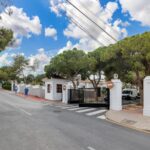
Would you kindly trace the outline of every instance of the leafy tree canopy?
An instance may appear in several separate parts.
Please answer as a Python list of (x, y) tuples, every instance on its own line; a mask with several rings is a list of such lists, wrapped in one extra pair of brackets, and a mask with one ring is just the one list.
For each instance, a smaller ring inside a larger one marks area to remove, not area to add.
[(17, 55), (14, 59), (14, 61), (12, 65), (12, 69), (15, 74), (15, 76), (23, 75), (24, 77), (23, 71), (28, 64), (28, 60), (23, 56), (21, 55)]
[(74, 82), (74, 81), (78, 74), (82, 74), (81, 73), (84, 69), (86, 65), (85, 59), (86, 61), (87, 57), (87, 56), (84, 51), (80, 50), (73, 49), (73, 50), (64, 51), (63, 53), (58, 55), (51, 59), (50, 64), (45, 67), (45, 70), (47, 77), (51, 78), (52, 77), (59, 77), (68, 79)]
[(0, 31), (0, 52), (4, 50), (5, 50), (5, 49), (9, 44), (12, 40), (13, 38), (13, 32), (12, 31), (7, 29), (1, 28)]

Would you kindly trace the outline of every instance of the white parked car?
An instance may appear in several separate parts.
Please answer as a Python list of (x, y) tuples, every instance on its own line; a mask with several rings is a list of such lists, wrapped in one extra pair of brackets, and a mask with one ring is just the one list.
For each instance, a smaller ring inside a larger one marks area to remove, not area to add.
[(134, 100), (138, 97), (138, 93), (137, 89), (133, 89), (127, 88), (129, 89), (123, 89), (122, 94), (122, 99), (130, 99), (128, 100), (134, 99)]

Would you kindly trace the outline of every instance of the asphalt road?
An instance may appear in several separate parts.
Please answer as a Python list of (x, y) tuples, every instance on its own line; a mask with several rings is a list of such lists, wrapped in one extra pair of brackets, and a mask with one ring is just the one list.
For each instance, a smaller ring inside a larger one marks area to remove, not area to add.
[(28, 101), (14, 95), (6, 93), (7, 92), (0, 91), (0, 150), (150, 150), (150, 135), (126, 128), (110, 123), (105, 120), (98, 119), (71, 112), (54, 107), (43, 104), (38, 102), (34, 102)]

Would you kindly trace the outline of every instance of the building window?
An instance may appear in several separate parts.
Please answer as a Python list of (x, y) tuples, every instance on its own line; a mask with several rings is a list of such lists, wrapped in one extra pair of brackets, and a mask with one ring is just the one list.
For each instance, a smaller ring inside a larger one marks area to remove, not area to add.
[(49, 83), (47, 86), (47, 93), (50, 93), (51, 91), (51, 85)]
[(62, 93), (62, 85), (61, 84), (57, 84), (57, 93)]

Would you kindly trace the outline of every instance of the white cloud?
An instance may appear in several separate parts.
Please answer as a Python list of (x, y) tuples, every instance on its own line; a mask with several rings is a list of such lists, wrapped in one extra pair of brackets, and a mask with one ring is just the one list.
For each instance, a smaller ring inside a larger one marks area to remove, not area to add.
[(150, 11), (150, 1), (148, 0), (135, 0), (137, 1), (131, 0), (119, 0), (122, 7), (124, 13), (128, 12), (130, 15), (132, 20), (134, 20), (138, 21), (142, 23), (142, 25), (146, 26), (150, 26), (150, 21), (149, 17)]
[[(115, 41), (111, 38), (92, 22), (72, 6), (68, 3), (66, 3), (62, 0), (50, 0), (50, 7), (53, 12), (60, 16), (62, 11), (64, 10), (69, 20), (72, 20), (69, 18), (73, 18), (76, 23), (77, 20), (77, 24), (86, 31), (86, 33), (80, 29), (80, 28), (71, 21), (70, 22), (67, 27), (64, 31), (64, 35), (69, 38), (73, 38), (78, 40), (80, 41), (71, 47), (76, 47), (83, 50), (90, 51), (100, 46), (106, 46), (110, 44), (115, 43)], [(116, 39), (118, 40), (123, 37), (127, 35), (127, 32), (125, 28), (120, 23), (116, 25), (113, 20), (113, 16), (114, 12), (118, 9), (118, 3), (116, 2), (108, 2), (104, 8), (98, 1), (94, 0), (82, 0), (78, 1), (74, 0), (69, 1), (78, 8), (85, 14), (99, 25), (106, 31)], [(65, 47), (60, 50), (61, 51), (66, 48), (68, 48), (67, 46), (68, 42)], [(89, 34), (91, 35), (89, 37), (88, 33)], [(93, 37), (95, 38), (93, 40), (92, 36)], [(55, 11), (52, 10), (55, 9)]]
[(44, 73), (44, 69), (45, 65), (47, 65), (50, 61), (51, 56), (48, 55), (43, 48), (39, 48), (41, 49), (38, 49), (38, 53), (36, 55), (32, 55), (28, 57), (29, 61), (29, 64), (30, 68), (34, 68), (35, 66), (35, 71), (30, 69), (28, 69), (26, 70), (26, 74), (32, 74), (30, 73), (37, 75), (37, 74), (41, 74)]
[(3, 66), (5, 66), (10, 65), (11, 61), (9, 59), (9, 54), (8, 53), (4, 53), (0, 55), (0, 67)]
[(65, 47), (61, 48), (58, 53), (60, 54), (61, 53), (66, 50), (72, 50), (74, 47), (71, 41), (68, 41)]
[(32, 18), (28, 17), (26, 13), (24, 12), (22, 8), (18, 8), (14, 6), (9, 6), (11, 7), (7, 7), (5, 11), (8, 11), (10, 9), (13, 11), (12, 15), (8, 15), (7, 13), (2, 12), (1, 15), (2, 19), (0, 21), (0, 27), (4, 27), (10, 29), (12, 29), (14, 33), (14, 37), (15, 41), (13, 45), (12, 43), (12, 47), (17, 46), (21, 43), (22, 37), (27, 37), (27, 38), (31, 37), (31, 34), (39, 35), (41, 32), (42, 26), (40, 22), (40, 20), (38, 16), (33, 16)]
[[(35, 75), (44, 73), (44, 69), (45, 65), (47, 65), (49, 63), (52, 56), (52, 55), (49, 54), (51, 53), (47, 53), (43, 48), (41, 48), (37, 50), (37, 54), (33, 55), (31, 55), (28, 57), (24, 55), (26, 54), (22, 53), (14, 53), (2, 52), (0, 56), (0, 67), (4, 66), (8, 66), (12, 64), (13, 60), (13, 58), (17, 56), (17, 55), (21, 55), (25, 57), (25, 58), (29, 60), (29, 64), (24, 70), (24, 74), (26, 75), (30, 74), (34, 74)], [(31, 68), (36, 68), (34, 69)], [(51, 52), (50, 50), (49, 52)]]
[(22, 37), (14, 37), (12, 41), (9, 43), (8, 48), (13, 49), (17, 48), (21, 45), (22, 41)]
[[(67, 50), (73, 50), (71, 49), (75, 48), (82, 50), (85, 50), (85, 52), (89, 51), (93, 51), (93, 47), (95, 47), (95, 41), (91, 40), (89, 43), (89, 40), (85, 38), (81, 38), (83, 39), (80, 39), (78, 43), (74, 44), (70, 41), (67, 41), (66, 46), (65, 46), (58, 51), (58, 55), (59, 54)], [(98, 48), (98, 45), (97, 46)]]
[(17, 56), (18, 55), (26, 56), (25, 55), (24, 53), (15, 53), (5, 52), (1, 52), (0, 57), (0, 67), (4, 66), (8, 66), (12, 64), (13, 60), (13, 58)]
[(50, 4), (50, 8), (52, 12), (54, 12), (57, 16), (61, 16), (60, 10), (64, 8), (63, 7), (62, 4), (63, 0), (49, 0)]
[(123, 22), (120, 24), (125, 27), (130, 26), (130, 23), (127, 21)]
[(55, 39), (56, 41), (57, 39), (57, 30), (54, 28), (47, 27), (49, 28), (45, 28), (45, 36), (47, 37), (51, 37)]

